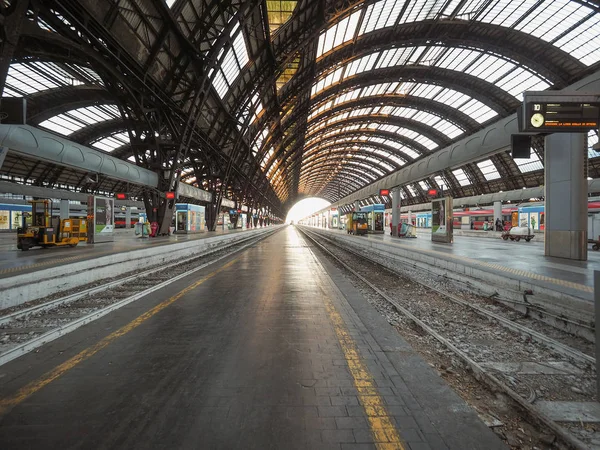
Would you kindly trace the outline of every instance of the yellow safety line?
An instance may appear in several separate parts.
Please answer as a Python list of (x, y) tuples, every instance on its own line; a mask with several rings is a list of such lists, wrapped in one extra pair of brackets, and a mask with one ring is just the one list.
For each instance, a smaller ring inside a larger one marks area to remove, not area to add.
[(342, 348), (348, 367), (353, 378), (354, 384), (358, 392), (358, 399), (364, 410), (377, 450), (405, 450), (398, 432), (386, 409), (383, 399), (377, 391), (374, 380), (359, 353), (353, 339), (349, 334), (342, 318), (328, 297), (324, 296), (324, 302), (338, 340)]
[(14, 396), (0, 400), (0, 416), (4, 415), (11, 409), (25, 400), (50, 383), (60, 377), (80, 363), (88, 359), (109, 345), (117, 339), (123, 336), (133, 330), (158, 313), (223, 270), (234, 264), (238, 260), (236, 258), (198, 281), (190, 285), (175, 295), (157, 305), (118, 330), (107, 336), (94, 345), (87, 348), (71, 358), (45, 374), (37, 380), (31, 382), (19, 390)]

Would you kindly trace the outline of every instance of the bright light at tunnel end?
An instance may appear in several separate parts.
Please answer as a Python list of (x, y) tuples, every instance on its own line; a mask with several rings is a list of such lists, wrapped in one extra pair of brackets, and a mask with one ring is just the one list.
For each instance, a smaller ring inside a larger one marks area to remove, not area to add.
[(286, 223), (292, 223), (290, 222), (298, 223), (298, 221), (310, 215), (315, 212), (320, 210), (330, 205), (331, 203), (323, 199), (322, 198), (310, 198), (304, 199), (295, 204), (290, 210), (286, 218)]

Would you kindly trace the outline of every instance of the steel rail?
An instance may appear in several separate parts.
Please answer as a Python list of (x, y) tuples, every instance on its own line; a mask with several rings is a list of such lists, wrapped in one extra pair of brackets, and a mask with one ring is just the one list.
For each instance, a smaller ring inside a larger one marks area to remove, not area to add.
[[(108, 314), (113, 311), (137, 300), (183, 278), (251, 246), (280, 229), (275, 228), (257, 236), (252, 236), (240, 242), (252, 241), (242, 246), (232, 249), (228, 253), (158, 284), (98, 310), (92, 312), (84, 316), (77, 318), (66, 324), (54, 328), (1, 354), (0, 355), (0, 366), (5, 364), (42, 346), (58, 338)], [(99, 288), (92, 288), (96, 292), (106, 290), (106, 285)], [(232, 247), (232, 246), (216, 249), (215, 252)], [(176, 265), (185, 264), (180, 261)], [(197, 256), (191, 259), (199, 258)], [(163, 271), (164, 267), (159, 270)]]
[(485, 370), (481, 365), (476, 362), (412, 313), (386, 294), (317, 241), (312, 233), (308, 232), (304, 229), (300, 229), (311, 241), (356, 277), (368, 286), (380, 296), (394, 307), (398, 312), (407, 317), (416, 324), (424, 331), (446, 347), (459, 357), (473, 372), (477, 379), (484, 382), (493, 389), (499, 389), (507, 395), (523, 408), (533, 419), (540, 422), (556, 433), (564, 443), (577, 450), (590, 450), (586, 444), (575, 437), (545, 414), (493, 375)]

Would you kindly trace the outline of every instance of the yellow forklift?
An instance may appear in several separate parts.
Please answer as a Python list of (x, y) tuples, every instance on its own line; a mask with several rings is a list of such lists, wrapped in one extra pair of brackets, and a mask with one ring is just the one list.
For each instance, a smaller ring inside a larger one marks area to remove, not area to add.
[(33, 247), (38, 246), (45, 248), (53, 246), (66, 246), (75, 247), (79, 242), (87, 240), (87, 224), (86, 219), (73, 218), (61, 219), (57, 216), (52, 216), (52, 202), (49, 200), (34, 200), (28, 202), (32, 204), (31, 220), (31, 224), (28, 224), (24, 217), (23, 226), (18, 229), (18, 233), (17, 248), (26, 251)]
[(368, 218), (366, 212), (353, 212), (346, 215), (346, 228), (348, 234), (361, 235), (366, 235), (368, 231)]

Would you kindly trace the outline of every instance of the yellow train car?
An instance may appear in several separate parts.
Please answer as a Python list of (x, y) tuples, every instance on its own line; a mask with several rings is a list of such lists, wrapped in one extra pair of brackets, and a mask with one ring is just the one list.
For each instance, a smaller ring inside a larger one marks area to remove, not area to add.
[(52, 202), (49, 200), (35, 200), (28, 202), (32, 204), (32, 211), (31, 224), (18, 229), (17, 242), (17, 248), (26, 251), (33, 247), (39, 246), (43, 248), (59, 246), (66, 246), (75, 247), (79, 242), (87, 239), (87, 224), (86, 219), (80, 218), (75, 218), (61, 219), (51, 215), (52, 211)]

